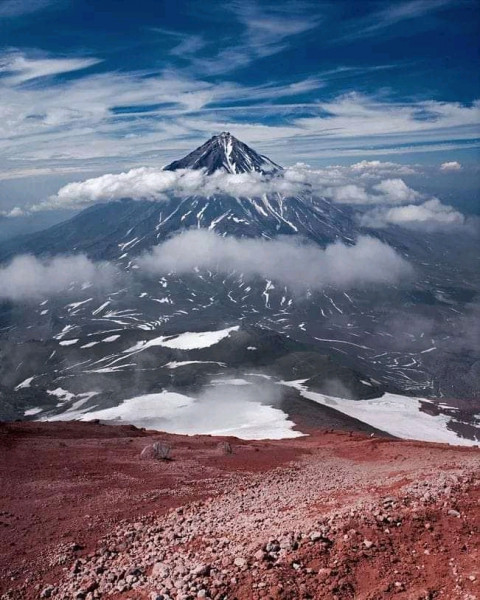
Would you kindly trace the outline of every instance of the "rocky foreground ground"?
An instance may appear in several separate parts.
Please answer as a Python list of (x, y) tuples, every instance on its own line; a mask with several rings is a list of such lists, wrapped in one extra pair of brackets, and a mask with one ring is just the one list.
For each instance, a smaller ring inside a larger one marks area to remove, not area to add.
[[(151, 600), (224, 599), (419, 599), (480, 599), (480, 449), (382, 439), (356, 434), (325, 432), (293, 440), (274, 442), (244, 442), (230, 438), (229, 445), (210, 436), (166, 436), (133, 428), (74, 423), (64, 424), (18, 423), (0, 426), (2, 492), (0, 500), (0, 596), (2, 600), (40, 598), (90, 600), (96, 598)], [(171, 448), (170, 460), (155, 459), (142, 449), (158, 440)]]

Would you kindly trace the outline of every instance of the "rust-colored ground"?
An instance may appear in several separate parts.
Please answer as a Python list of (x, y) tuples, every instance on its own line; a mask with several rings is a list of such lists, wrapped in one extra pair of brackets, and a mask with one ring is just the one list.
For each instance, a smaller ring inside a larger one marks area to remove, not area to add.
[[(192, 501), (215, 497), (221, 503), (241, 488), (260, 487), (258, 499), (252, 498), (251, 504), (268, 516), (268, 497), (275, 504), (275, 489), (292, 479), (291, 501), (283, 496), (285, 514), (290, 514), (292, 531), (299, 513), (295, 506), (304, 496), (309, 498), (305, 512), (325, 515), (347, 508), (362, 499), (373, 503), (388, 495), (400, 496), (405, 488), (436, 474), (459, 473), (459, 487), (443, 500), (426, 502), (412, 512), (407, 501), (397, 509), (402, 526), (374, 527), (359, 511), (348, 522), (344, 519), (332, 547), (304, 544), (274, 566), (237, 568), (228, 598), (300, 598), (377, 599), (480, 598), (479, 540), (480, 496), (474, 475), (480, 453), (478, 449), (373, 438), (359, 434), (337, 433), (318, 433), (307, 438), (274, 442), (243, 442), (232, 438), (233, 454), (224, 454), (219, 447), (219, 439), (208, 436), (177, 436), (141, 431), (132, 427), (70, 422), (66, 423), (13, 423), (0, 425), (0, 598), (38, 598), (45, 586), (59, 584), (74, 557), (88, 558), (102, 538), (115, 530), (119, 523), (161, 518), (174, 507), (189, 505)], [(141, 460), (138, 455), (145, 446), (160, 438), (172, 446), (172, 461)], [(294, 479), (296, 467), (321, 470), (325, 487), (306, 491), (304, 482)], [(109, 597), (144, 599), (151, 597), (148, 586)], [(329, 476), (337, 464), (343, 475), (334, 486), (328, 487)], [(247, 525), (241, 525), (234, 535), (250, 535)], [(276, 475), (262, 491), (262, 480), (272, 473)], [(364, 548), (363, 539), (373, 540), (374, 548)], [(462, 515), (458, 519), (447, 513), (452, 507)], [(222, 524), (228, 521), (228, 512), (222, 513)]]

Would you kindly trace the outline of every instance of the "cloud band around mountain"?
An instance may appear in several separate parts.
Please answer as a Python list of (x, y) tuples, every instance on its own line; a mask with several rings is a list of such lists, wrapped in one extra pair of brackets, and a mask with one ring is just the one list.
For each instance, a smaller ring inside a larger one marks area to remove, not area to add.
[(191, 230), (179, 234), (153, 249), (137, 260), (142, 271), (155, 275), (171, 272), (181, 275), (194, 272), (195, 268), (206, 269), (224, 273), (235, 271), (241, 272), (247, 277), (259, 277), (276, 281), (297, 291), (319, 290), (329, 286), (347, 288), (371, 284), (393, 284), (413, 277), (413, 270), (410, 264), (391, 247), (377, 239), (366, 236), (359, 237), (356, 244), (350, 246), (338, 241), (322, 249), (317, 245), (295, 237), (284, 237), (272, 240), (222, 237), (208, 230)]
[[(370, 227), (384, 227), (390, 224), (408, 226), (415, 222), (418, 227), (430, 226), (426, 214), (432, 213), (432, 224), (441, 223), (443, 227), (461, 225), (465, 218), (458, 211), (410, 188), (397, 174), (398, 170), (390, 163), (360, 163), (351, 167), (329, 167), (322, 169), (311, 169), (301, 163), (273, 175), (251, 172), (234, 174), (218, 171), (208, 176), (203, 170), (181, 169), (173, 171), (143, 167), (116, 174), (109, 174), (65, 185), (53, 196), (28, 208), (32, 212), (56, 209), (80, 209), (97, 203), (114, 202), (122, 199), (145, 200), (161, 202), (175, 197), (227, 195), (237, 197), (260, 197), (266, 194), (280, 194), (285, 197), (305, 194), (327, 198), (338, 204), (352, 205), (361, 211), (361, 223)], [(397, 211), (375, 210), (376, 207), (397, 207), (406, 205), (419, 208), (410, 210), (408, 218), (402, 217), (407, 211)], [(4, 216), (14, 217), (24, 215), (25, 211), (14, 209)]]
[(115, 267), (108, 262), (93, 262), (84, 255), (61, 255), (46, 259), (41, 259), (28, 255), (18, 255), (7, 265), (0, 267), (0, 300), (24, 301), (54, 296), (64, 296), (77, 286), (92, 286), (96, 288), (106, 288), (115, 278)]
[[(394, 284), (411, 279), (415, 272), (410, 264), (391, 247), (375, 238), (365, 236), (358, 238), (356, 244), (350, 246), (338, 241), (322, 249), (317, 245), (297, 237), (283, 237), (272, 240), (222, 237), (208, 230), (190, 230), (179, 234), (152, 249), (136, 260), (138, 268), (129, 276), (139, 277), (164, 274), (172, 272), (182, 275), (194, 273), (196, 268), (206, 269), (222, 273), (238, 271), (248, 278), (260, 277), (290, 287), (293, 291), (320, 290), (330, 286), (343, 289), (374, 284)], [(6, 265), (0, 268), (0, 300), (21, 301), (38, 300), (42, 298), (67, 296), (80, 287), (93, 287), (92, 291), (107, 289), (121, 277), (129, 277), (126, 273), (119, 274), (114, 264), (107, 262), (95, 262), (81, 254), (77, 255), (60, 255), (46, 259), (37, 258), (30, 255), (19, 255)]]

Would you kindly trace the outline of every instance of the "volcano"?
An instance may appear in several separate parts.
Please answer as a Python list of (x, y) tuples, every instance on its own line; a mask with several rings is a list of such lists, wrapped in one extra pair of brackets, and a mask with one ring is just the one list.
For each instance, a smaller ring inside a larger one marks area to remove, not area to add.
[(212, 137), (205, 143), (183, 158), (166, 165), (165, 170), (192, 169), (204, 169), (208, 175), (218, 170), (225, 171), (232, 174), (251, 172), (257, 172), (265, 174), (279, 171), (283, 169), (267, 157), (256, 152), (228, 132), (224, 132)]
[[(135, 414), (136, 423), (152, 424), (150, 412), (144, 422), (139, 414), (152, 404), (194, 406), (196, 396), (228, 379), (230, 385), (258, 386), (263, 380), (287, 390), (280, 405), (288, 415), (296, 415), (316, 426), (395, 432), (388, 418), (384, 423), (378, 417), (386, 407), (402, 406), (402, 416), (414, 423), (420, 413), (428, 412), (443, 436), (462, 435), (471, 440), (480, 437), (475, 421), (475, 406), (464, 402), (455, 409), (435, 401), (441, 396), (472, 398), (479, 389), (474, 355), (452, 351), (448, 341), (455, 335), (452, 308), (460, 315), (469, 299), (467, 285), (456, 270), (449, 267), (442, 239), (395, 228), (377, 231), (361, 229), (352, 208), (306, 192), (296, 196), (274, 193), (259, 196), (218, 194), (210, 195), (170, 196), (162, 201), (123, 199), (89, 207), (67, 221), (39, 233), (15, 239), (0, 245), (0, 262), (25, 252), (42, 258), (58, 254), (85, 253), (90, 259), (111, 261), (129, 283), (109, 292), (75, 288), (66, 298), (46, 298), (33, 304), (3, 303), (0, 307), (0, 418), (82, 419)], [(135, 270), (138, 256), (171, 237), (188, 229), (206, 229), (224, 237), (273, 239), (282, 236), (297, 236), (321, 247), (334, 243), (354, 244), (359, 235), (373, 235), (390, 244), (414, 265), (418, 276), (412, 288), (391, 286), (345, 290), (329, 287), (300, 295), (275, 281), (246, 277), (240, 272), (224, 273), (195, 269), (187, 275), (166, 272), (162, 277), (144, 278)], [(249, 173), (270, 179), (283, 171), (281, 166), (224, 131), (190, 153), (164, 167), (165, 171), (203, 170), (207, 176), (220, 171), (234, 176)], [(431, 314), (439, 325), (427, 335), (410, 334), (408, 325)], [(257, 431), (258, 423), (242, 422), (242, 411), (229, 431)], [(268, 432), (282, 430), (285, 424), (275, 411), (270, 416), (276, 424)], [(381, 401), (365, 410), (365, 420), (355, 401)], [(265, 417), (262, 400), (251, 414)], [(173, 427), (156, 415), (155, 427)], [(446, 302), (446, 280), (455, 291)], [(433, 399), (407, 401), (405, 394)], [(335, 397), (353, 402), (342, 409)], [(190, 423), (203, 420), (190, 414)]]
[[(328, 200), (307, 194), (295, 196), (273, 193), (255, 197), (243, 196), (237, 197), (221, 194), (205, 197), (195, 194), (181, 198), (173, 196), (160, 202), (125, 198), (120, 201), (92, 206), (65, 222), (38, 233), (13, 240), (0, 246), (0, 261), (22, 252), (38, 255), (49, 255), (59, 253), (82, 252), (95, 259), (129, 259), (163, 241), (177, 232), (192, 228), (204, 228), (222, 235), (271, 238), (281, 235), (300, 235), (323, 245), (336, 240), (350, 240), (358, 234), (358, 228), (348, 207), (337, 206)], [(209, 175), (217, 171), (235, 174), (254, 172), (269, 176), (281, 171), (282, 167), (254, 150), (225, 131), (214, 137), (186, 156), (165, 166), (164, 170), (172, 171), (182, 169), (202, 170)]]

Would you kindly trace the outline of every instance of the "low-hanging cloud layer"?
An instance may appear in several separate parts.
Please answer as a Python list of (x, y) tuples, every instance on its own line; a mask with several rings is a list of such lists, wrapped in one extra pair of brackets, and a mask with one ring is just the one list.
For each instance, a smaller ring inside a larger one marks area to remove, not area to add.
[(419, 228), (428, 231), (435, 231), (462, 227), (465, 223), (465, 218), (462, 214), (451, 207), (443, 204), (435, 197), (419, 205), (414, 205), (398, 206), (390, 208), (378, 208), (368, 212), (361, 216), (360, 221), (361, 224), (368, 227), (378, 228), (385, 227), (389, 225), (398, 225), (415, 229)]
[[(248, 278), (260, 277), (278, 282), (298, 292), (303, 292), (308, 289), (319, 290), (329, 286), (344, 288), (375, 284), (395, 284), (413, 277), (413, 270), (410, 264), (391, 247), (377, 239), (365, 236), (359, 238), (354, 246), (349, 246), (337, 241), (323, 249), (300, 238), (284, 237), (273, 240), (221, 237), (209, 230), (189, 230), (173, 237), (137, 259), (137, 270), (129, 277), (141, 277), (175, 272), (180, 275), (192, 273), (196, 268), (214, 270), (221, 273), (235, 271), (241, 272)], [(61, 255), (44, 259), (28, 255), (19, 255), (6, 265), (0, 268), (0, 300), (19, 301), (37, 300), (42, 298), (68, 296), (72, 292), (79, 289), (106, 290), (121, 278), (128, 277), (124, 272), (122, 276), (111, 262), (94, 262), (83, 255), (74, 255)]]
[(111, 264), (103, 262), (95, 263), (83, 255), (59, 256), (43, 260), (29, 255), (18, 255), (10, 263), (0, 268), (0, 300), (24, 301), (37, 299), (45, 297), (67, 295), (74, 286), (86, 286), (98, 288), (105, 288), (112, 282), (115, 276), (115, 269)]
[[(464, 221), (463, 215), (449, 206), (443, 204), (437, 199), (418, 192), (407, 185), (400, 176), (416, 172), (411, 167), (377, 161), (363, 161), (348, 167), (329, 167), (321, 169), (312, 169), (303, 164), (298, 164), (271, 175), (265, 175), (256, 172), (233, 174), (220, 171), (208, 175), (202, 170), (183, 169), (172, 171), (143, 167), (116, 174), (109, 174), (65, 185), (53, 196), (44, 201), (29, 207), (28, 212), (57, 209), (80, 209), (96, 203), (113, 202), (126, 198), (162, 202), (174, 197), (227, 195), (238, 197), (259, 197), (266, 194), (280, 194), (285, 197), (303, 195), (321, 196), (339, 204), (352, 205), (361, 211), (360, 221), (363, 225), (371, 227), (384, 227), (390, 224), (405, 226), (414, 225), (421, 228), (431, 229), (462, 225)], [(23, 216), (26, 212), (18, 207), (2, 214), (9, 217)], [(391, 210), (386, 208), (405, 206), (405, 210)]]
[(316, 245), (296, 238), (282, 238), (271, 240), (221, 237), (208, 230), (191, 230), (180, 234), (158, 246), (137, 260), (142, 271), (155, 275), (170, 272), (185, 274), (193, 272), (195, 268), (214, 270), (220, 272), (238, 271), (249, 277), (259, 277), (274, 280), (301, 292), (308, 288), (318, 290), (330, 286), (346, 288), (371, 284), (393, 284), (412, 277), (413, 270), (409, 263), (392, 248), (377, 239), (365, 236), (359, 238), (355, 245), (350, 246), (337, 242), (322, 249)]

